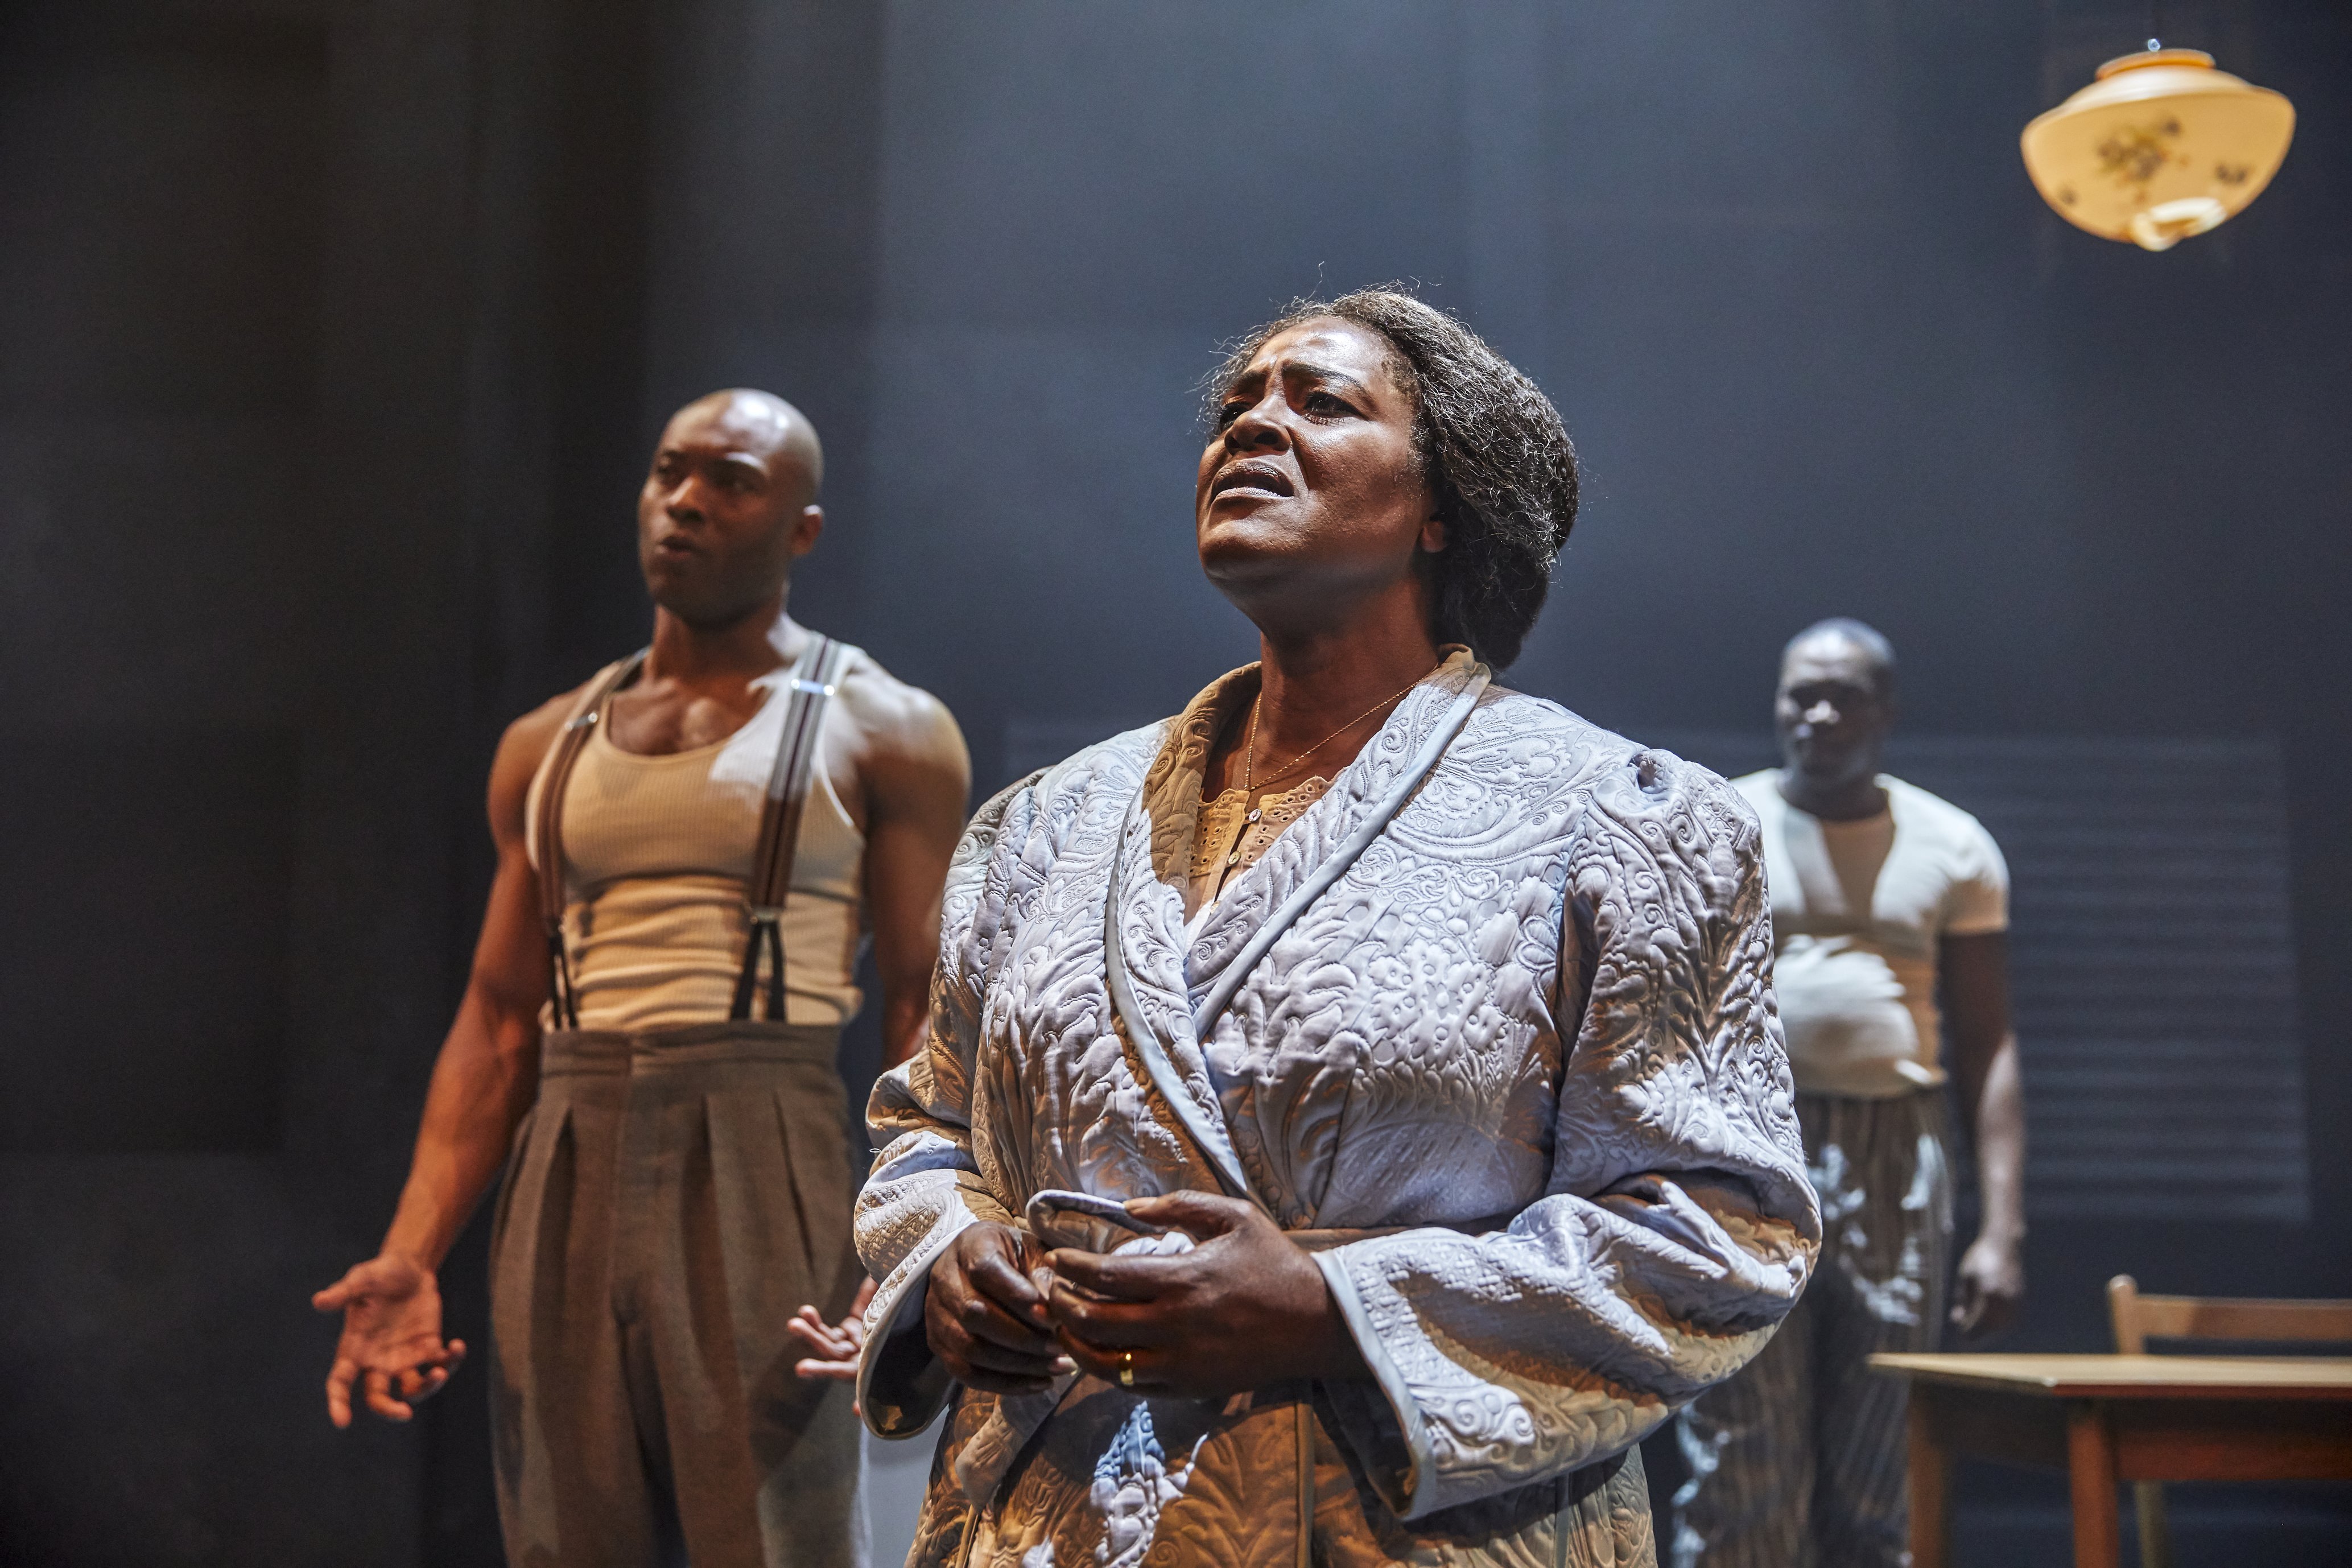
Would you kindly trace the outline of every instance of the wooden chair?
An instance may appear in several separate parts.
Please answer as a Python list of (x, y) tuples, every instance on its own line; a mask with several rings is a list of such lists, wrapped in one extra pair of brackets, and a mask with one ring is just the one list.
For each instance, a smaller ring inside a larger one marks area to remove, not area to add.
[[(2120, 1274), (2108, 1281), (2107, 1293), (2116, 1351), (2125, 1354), (2146, 1354), (2148, 1339), (2275, 1343), (2352, 1341), (2352, 1300), (2296, 1300), (2220, 1298), (2141, 1294), (2133, 1277)], [(2171, 1568), (2171, 1543), (2161, 1484), (2143, 1480), (2134, 1484), (2142, 1568)]]

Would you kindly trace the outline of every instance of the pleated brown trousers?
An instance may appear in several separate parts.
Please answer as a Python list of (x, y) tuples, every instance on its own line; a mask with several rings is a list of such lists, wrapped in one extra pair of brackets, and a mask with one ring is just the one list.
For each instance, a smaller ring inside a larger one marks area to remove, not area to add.
[(515, 1139), (491, 1243), (494, 1454), (502, 1527), (512, 1568), (646, 1568), (685, 1556), (697, 1568), (861, 1568), (866, 1562), (861, 1436), (847, 1384), (802, 1381), (793, 1370), (803, 1351), (785, 1325), (803, 1301), (838, 1320), (863, 1277), (850, 1241), (853, 1187), (834, 1028), (738, 1021), (659, 1032), (553, 1031), (542, 1043), (540, 1097)]

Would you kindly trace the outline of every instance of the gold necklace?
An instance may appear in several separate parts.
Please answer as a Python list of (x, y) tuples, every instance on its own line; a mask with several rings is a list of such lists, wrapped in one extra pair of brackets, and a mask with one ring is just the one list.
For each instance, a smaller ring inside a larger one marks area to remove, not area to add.
[[(1268, 773), (1269, 784), (1287, 776), (1302, 766), (1324, 746), (1381, 709), (1394, 704), (1419, 684), (1423, 677), (1417, 677), (1392, 695), (1375, 703), (1297, 755), (1283, 769)], [(1263, 690), (1253, 701), (1244, 755), (1244, 794), (1254, 793), (1255, 738)]]

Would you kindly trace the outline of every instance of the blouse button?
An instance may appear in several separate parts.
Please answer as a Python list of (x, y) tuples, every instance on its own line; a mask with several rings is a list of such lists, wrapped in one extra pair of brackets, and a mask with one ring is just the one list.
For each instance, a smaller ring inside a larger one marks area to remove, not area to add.
[(1255, 823), (1260, 820), (1261, 809), (1253, 807), (1246, 815), (1245, 821), (1252, 823)]
[(1237, 865), (1241, 858), (1240, 851), (1236, 850), (1229, 855), (1225, 863), (1230, 867)]

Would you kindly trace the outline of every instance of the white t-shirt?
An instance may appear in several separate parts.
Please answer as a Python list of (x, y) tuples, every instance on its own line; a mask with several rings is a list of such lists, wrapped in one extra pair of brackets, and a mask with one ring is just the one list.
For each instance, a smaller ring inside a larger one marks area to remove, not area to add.
[(1935, 997), (1940, 938), (2000, 931), (2008, 927), (2008, 873), (1995, 841), (1972, 816), (1923, 790), (1882, 774), (1889, 808), (1872, 819), (1827, 823), (1786, 803), (1772, 770), (1734, 781), (1761, 817), (1767, 880), (1776, 941), (1775, 987), (1796, 1084), (1801, 1090), (1856, 1098), (1887, 1098), (1941, 1084), (1939, 1010)]

